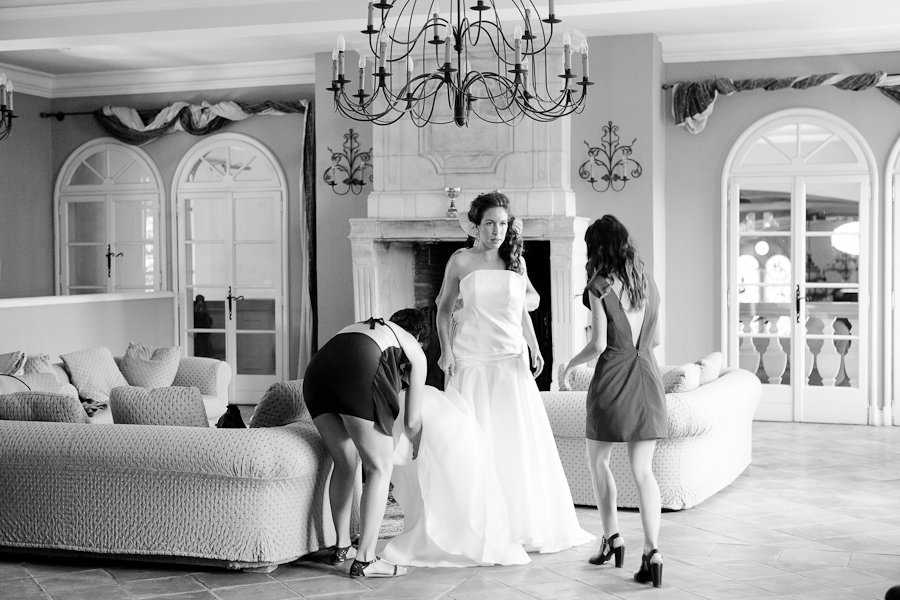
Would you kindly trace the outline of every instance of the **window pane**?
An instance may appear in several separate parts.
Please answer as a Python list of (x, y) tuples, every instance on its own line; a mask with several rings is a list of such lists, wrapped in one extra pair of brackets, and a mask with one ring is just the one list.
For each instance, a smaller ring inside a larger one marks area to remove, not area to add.
[(274, 179), (274, 175), (270, 171), (266, 160), (261, 160), (258, 156), (238, 147), (231, 147), (231, 174), (235, 177), (235, 181), (266, 181)]
[(106, 289), (108, 278), (106, 256), (107, 246), (69, 246), (69, 256), (68, 273), (70, 286), (100, 286)]
[(247, 198), (235, 199), (234, 203), (235, 209), (235, 231), (237, 240), (252, 240), (256, 241), (275, 240), (280, 227), (280, 215), (278, 209), (278, 202), (273, 198)]
[(186, 243), (185, 248), (186, 281), (189, 286), (204, 285), (226, 285), (225, 262), (226, 257), (224, 244), (198, 244)]
[(189, 336), (189, 344), (188, 351), (189, 355), (199, 357), (208, 357), (223, 361), (226, 361), (226, 340), (225, 333), (219, 332), (206, 333), (196, 332)]
[(194, 164), (189, 173), (187, 181), (196, 183), (213, 182), (221, 182), (225, 172), (225, 154), (222, 148), (218, 148), (203, 157)]
[(96, 171), (85, 163), (81, 163), (74, 171), (69, 181), (69, 185), (79, 186), (80, 185), (102, 185), (104, 181), (103, 177)]
[(67, 231), (69, 243), (82, 243), (86, 242), (107, 243), (106, 224), (106, 203), (102, 201), (97, 202), (66, 202), (64, 206), (67, 213)]
[(236, 319), (236, 328), (239, 330), (262, 330), (275, 331), (275, 299), (246, 299), (238, 301), (235, 315)]
[(155, 202), (151, 199), (141, 201), (118, 201), (114, 202), (115, 220), (115, 234), (117, 242), (152, 241), (155, 237)]
[(226, 218), (227, 204), (224, 198), (197, 198), (185, 200), (185, 235), (187, 240), (224, 240), (226, 232)]
[(279, 276), (280, 261), (276, 254), (276, 244), (252, 244), (244, 243), (235, 245), (236, 273), (235, 283), (239, 286), (251, 286), (274, 287)]
[(791, 212), (791, 186), (787, 184), (758, 184), (754, 186), (745, 183), (740, 186), (739, 193), (739, 204), (740, 232), (790, 232)]
[(276, 375), (275, 334), (246, 334), (238, 333), (236, 337), (237, 341), (237, 375)]
[(753, 143), (742, 160), (742, 165), (791, 165), (791, 160), (797, 153), (797, 126), (793, 124), (773, 130)]
[(144, 244), (140, 245), (134, 244), (127, 245), (119, 244), (115, 249), (123, 255), (113, 258), (116, 272), (116, 288), (146, 288), (153, 289), (155, 285), (155, 272), (156, 268), (153, 244)]
[(137, 161), (133, 162), (123, 171), (116, 177), (116, 184), (147, 184), (151, 182), (151, 179), (149, 174)]

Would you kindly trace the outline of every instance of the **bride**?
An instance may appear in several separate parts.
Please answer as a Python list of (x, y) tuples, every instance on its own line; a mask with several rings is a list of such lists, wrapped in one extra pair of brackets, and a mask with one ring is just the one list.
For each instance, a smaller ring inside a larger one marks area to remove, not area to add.
[[(461, 224), (475, 240), (475, 247), (455, 253), (448, 263), (438, 303), (438, 330), (442, 352), (440, 364), (449, 378), (445, 394), (428, 387), (422, 409), (423, 433), (418, 459), (406, 467), (395, 468), (394, 493), (406, 513), (404, 533), (388, 543), (382, 555), (391, 562), (421, 566), (466, 566), (474, 564), (521, 564), (529, 559), (508, 546), (547, 554), (590, 542), (595, 538), (580, 527), (540, 394), (528, 365), (528, 348), (537, 374), (544, 367), (525, 300), (531, 290), (522, 253), (521, 225), (509, 214), (509, 200), (497, 191), (477, 196)], [(463, 307), (453, 312), (459, 298)]]

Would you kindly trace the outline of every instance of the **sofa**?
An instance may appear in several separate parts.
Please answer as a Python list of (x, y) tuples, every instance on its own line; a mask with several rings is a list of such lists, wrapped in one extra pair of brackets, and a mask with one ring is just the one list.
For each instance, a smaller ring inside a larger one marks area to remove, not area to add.
[[(751, 462), (752, 434), (752, 419), (761, 397), (761, 383), (753, 373), (738, 369), (725, 369), (703, 384), (682, 386), (682, 391), (667, 391), (668, 438), (657, 441), (653, 462), (653, 471), (659, 484), (663, 509), (672, 510), (686, 509), (697, 505), (734, 481)], [(596, 506), (585, 451), (586, 388), (593, 370), (583, 368), (579, 385), (573, 385), (573, 391), (541, 392), (575, 505)], [(630, 469), (626, 444), (618, 443), (613, 446), (610, 463), (618, 489), (617, 503), (619, 507), (638, 508), (637, 490)], [(663, 373), (673, 371), (675, 367), (661, 367)]]
[[(90, 368), (102, 374), (104, 381), (90, 386), (95, 393), (86, 392), (83, 382), (86, 377), (83, 372), (74, 374), (64, 361), (52, 363), (46, 355), (31, 357), (15, 375), (33, 391), (56, 392), (82, 399), (90, 422), (97, 424), (110, 424), (114, 421), (108, 404), (108, 397), (114, 386), (130, 383), (119, 372), (109, 375), (109, 369), (122, 369), (131, 374), (123, 363), (124, 357), (114, 357), (106, 348), (94, 348), (64, 356), (88, 355)], [(232, 377), (232, 369), (228, 363), (211, 358), (182, 356), (177, 348), (163, 349), (178, 354), (173, 359), (169, 376), (164, 379), (165, 387), (194, 387), (199, 389), (210, 425), (214, 426), (220, 417), (226, 412), (229, 401), (229, 387)], [(138, 345), (131, 344), (126, 356)], [(100, 368), (108, 361), (106, 373)], [(146, 359), (144, 365), (155, 364)], [(106, 388), (98, 393), (98, 387), (102, 387)]]
[[(205, 565), (264, 572), (335, 543), (327, 491), (332, 463), (312, 421), (302, 404), (302, 382), (283, 382), (272, 386), (260, 401), (249, 428), (205, 428), (170, 425), (98, 424), (81, 422), (0, 420), (0, 539), (0, 550), (55, 555), (73, 555)], [(68, 415), (81, 416), (75, 400), (68, 398), (69, 408), (40, 413), (61, 421)], [(62, 405), (64, 396), (43, 392), (18, 392), (33, 395), (32, 400)]]

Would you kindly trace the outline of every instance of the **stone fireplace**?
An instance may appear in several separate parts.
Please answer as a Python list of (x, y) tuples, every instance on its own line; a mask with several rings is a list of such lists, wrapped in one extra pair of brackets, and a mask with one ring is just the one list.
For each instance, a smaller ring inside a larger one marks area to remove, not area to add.
[[(540, 301), (550, 327), (540, 328), (551, 351), (553, 363), (544, 367), (551, 376), (542, 387), (555, 387), (557, 366), (584, 346), (590, 313), (581, 306), (581, 292), (585, 284), (586, 253), (583, 238), (589, 219), (575, 216), (575, 196), (571, 189), (570, 122), (567, 117), (550, 123), (535, 123), (526, 119), (514, 127), (485, 123), (473, 118), (468, 128), (443, 125), (416, 128), (408, 119), (387, 127), (375, 127), (373, 142), (374, 190), (368, 197), (367, 218), (351, 219), (355, 319), (362, 320), (372, 315), (389, 315), (402, 308), (414, 306), (433, 311), (435, 298), (422, 297), (422, 286), (436, 276), (417, 270), (416, 249), (429, 244), (452, 242), (462, 245), (466, 238), (456, 218), (446, 216), (450, 201), (444, 187), (462, 188), (454, 206), (463, 214), (473, 198), (484, 190), (499, 189), (510, 198), (513, 215), (523, 220), (527, 262), (531, 263), (530, 252), (549, 252), (549, 257), (534, 256), (534, 260), (549, 260), (546, 290)], [(532, 244), (528, 242), (540, 240), (547, 244)]]

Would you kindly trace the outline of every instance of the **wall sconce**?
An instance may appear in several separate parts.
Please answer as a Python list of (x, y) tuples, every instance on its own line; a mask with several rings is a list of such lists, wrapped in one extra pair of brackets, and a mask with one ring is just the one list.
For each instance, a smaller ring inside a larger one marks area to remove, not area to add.
[(7, 139), (11, 133), (12, 119), (17, 117), (13, 112), (13, 93), (14, 87), (12, 81), (8, 80), (5, 73), (0, 72), (0, 141)]
[[(603, 134), (600, 147), (593, 147), (586, 141), (589, 159), (579, 167), (579, 176), (590, 183), (593, 189), (598, 192), (603, 192), (611, 188), (615, 191), (622, 191), (629, 180), (639, 178), (642, 173), (642, 168), (639, 163), (630, 157), (636, 138), (628, 145), (619, 145), (618, 127), (610, 120), (607, 126), (603, 126)], [(595, 184), (601, 181), (605, 183), (600, 190)], [(599, 179), (595, 177), (595, 170), (599, 175)]]
[[(372, 166), (370, 162), (372, 149), (366, 152), (359, 152), (358, 134), (351, 128), (348, 133), (344, 135), (343, 152), (335, 152), (329, 146), (328, 150), (332, 153), (332, 163), (325, 171), (323, 177), (325, 182), (332, 187), (334, 192), (339, 195), (345, 195), (351, 191), (356, 195), (360, 194), (365, 184), (374, 180), (371, 172)], [(368, 179), (366, 179), (365, 169), (369, 169)]]

